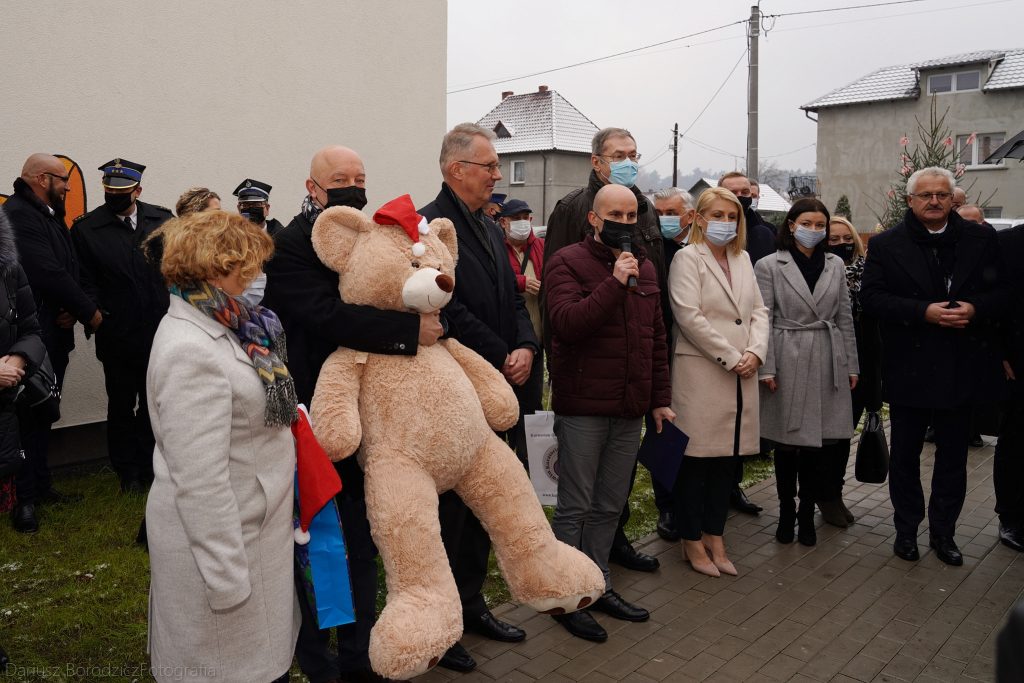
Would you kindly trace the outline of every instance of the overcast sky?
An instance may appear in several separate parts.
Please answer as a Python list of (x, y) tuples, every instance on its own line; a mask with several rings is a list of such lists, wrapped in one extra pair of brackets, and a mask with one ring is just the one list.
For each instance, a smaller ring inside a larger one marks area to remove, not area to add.
[[(1024, 48), (1024, 0), (925, 0), (906, 4), (777, 18), (760, 40), (760, 151), (762, 164), (770, 160), (785, 168), (811, 168), (815, 162), (816, 127), (797, 107), (884, 66), (914, 62), (981, 49)], [(564, 0), (517, 0), (511, 1), (449, 0), (448, 91), (557, 67), (675, 38), (749, 17), (750, 0)], [(448, 95), (448, 124), (478, 120), (499, 102), (501, 91), (530, 92), (542, 84), (556, 90), (599, 126), (623, 126), (633, 131), (646, 163), (664, 175), (671, 174), (671, 126), (678, 121), (681, 132), (691, 125), (746, 49), (745, 25), (735, 25), (709, 34), (593, 64)], [(745, 167), (747, 62), (745, 56), (716, 98), (688, 133), (689, 137), (727, 153), (713, 152), (685, 139), (680, 143), (679, 168), (684, 173), (695, 167), (730, 169), (736, 164)], [(765, 0), (760, 7), (764, 15), (877, 3), (884, 0)]]

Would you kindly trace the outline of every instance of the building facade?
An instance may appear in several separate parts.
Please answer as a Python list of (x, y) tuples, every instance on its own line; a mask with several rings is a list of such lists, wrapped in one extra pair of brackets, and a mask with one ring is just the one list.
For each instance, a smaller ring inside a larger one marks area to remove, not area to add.
[(909, 135), (912, 146), (916, 140), (918, 120), (927, 126), (933, 99), (950, 132), (950, 143), (966, 169), (958, 184), (968, 190), (969, 203), (985, 203), (986, 215), (995, 218), (1024, 218), (1024, 165), (1013, 159), (991, 165), (981, 163), (1004, 142), (1019, 133), (1024, 126), (1024, 49), (999, 51), (984, 51), (881, 69), (801, 107), (811, 116), (816, 114), (818, 127), (817, 146), (818, 192), (828, 207), (833, 207), (842, 194), (849, 196), (854, 222), (862, 232), (874, 226), (885, 202), (885, 195), (900, 169), (901, 137)]

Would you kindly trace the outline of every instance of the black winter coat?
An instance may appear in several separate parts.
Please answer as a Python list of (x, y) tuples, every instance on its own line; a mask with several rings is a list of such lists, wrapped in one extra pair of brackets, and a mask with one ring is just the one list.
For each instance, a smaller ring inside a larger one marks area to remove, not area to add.
[(63, 222), (53, 216), (22, 179), (18, 178), (14, 183), (14, 193), (2, 207), (11, 224), (20, 257), (20, 264), (27, 276), (33, 295), (43, 341), (52, 356), (64, 356), (74, 348), (74, 331), (56, 326), (56, 317), (66, 311), (85, 326), (92, 319), (97, 307), (80, 285), (79, 264), (69, 232)]
[[(26, 360), (25, 376), (30, 375), (41, 363), (46, 352), (42, 340), (33, 297), (26, 274), (19, 264), (13, 233), (5, 213), (0, 210), (0, 356), (18, 354)], [(20, 443), (18, 423), (14, 401), (18, 394), (19, 386), (0, 389), (0, 472), (20, 461)]]
[(752, 265), (765, 256), (775, 253), (778, 248), (774, 229), (765, 223), (759, 213), (747, 207), (744, 211), (746, 230), (746, 250), (750, 256)]
[(344, 303), (339, 296), (338, 274), (323, 264), (317, 256), (311, 242), (312, 224), (299, 214), (284, 228), (274, 235), (275, 253), (265, 267), (267, 283), (262, 305), (274, 311), (279, 317), (286, 333), (288, 352), (287, 366), (295, 382), (299, 402), (310, 404), (320, 370), (327, 357), (341, 346), (365, 352), (398, 355), (416, 355), (419, 334), (419, 315)]
[(157, 265), (148, 258), (141, 247), (145, 239), (173, 216), (168, 209), (137, 201), (137, 223), (134, 230), (126, 225), (121, 217), (102, 205), (77, 219), (72, 226), (71, 235), (80, 261), (82, 287), (102, 311), (103, 321), (96, 333), (96, 355), (103, 363), (125, 356), (147, 359), (156, 330), (169, 305), (168, 291)]
[(998, 231), (997, 235), (1004, 268), (1008, 275), (1011, 292), (1011, 309), (1004, 326), (1004, 339), (1003, 358), (1009, 362), (1017, 379), (1008, 383), (1013, 395), (1018, 398), (1024, 396), (1024, 265), (1024, 223), (1007, 230)]
[[(949, 293), (942, 291), (933, 280), (928, 259), (933, 258), (928, 249), (912, 240), (908, 226), (924, 228), (909, 210), (902, 223), (871, 239), (859, 297), (865, 313), (878, 319), (882, 342), (882, 364), (883, 394), (890, 403), (924, 409), (951, 409), (997, 399), (1003, 390), (1003, 375), (997, 325), (1009, 313), (1010, 295), (1006, 278), (1001, 266), (995, 230), (962, 219), (954, 212), (950, 214), (948, 228), (958, 233), (955, 249), (955, 259)], [(924, 315), (928, 304), (952, 300), (968, 302), (975, 306), (976, 315), (965, 329), (945, 328), (925, 322)]]
[(448, 333), (460, 342), (483, 357), (497, 369), (502, 368), (509, 353), (519, 348), (528, 348), (537, 353), (540, 348), (523, 297), (517, 290), (515, 276), (508, 258), (502, 230), (488, 218), (484, 217), (486, 233), (490, 241), (490, 254), (481, 241), (476, 230), (467, 221), (452, 190), (444, 183), (442, 189), (434, 201), (417, 211), (429, 221), (441, 217), (451, 219), (456, 229), (458, 250), (453, 297), (442, 311), (449, 325)]

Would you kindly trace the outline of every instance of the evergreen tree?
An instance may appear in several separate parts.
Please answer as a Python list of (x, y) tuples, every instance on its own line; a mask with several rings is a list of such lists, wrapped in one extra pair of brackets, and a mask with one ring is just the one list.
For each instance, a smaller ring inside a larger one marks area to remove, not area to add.
[[(891, 183), (880, 213), (875, 213), (879, 224), (876, 229), (888, 229), (902, 221), (907, 209), (906, 196), (907, 179), (917, 170), (928, 167), (941, 167), (949, 170), (959, 179), (964, 173), (965, 165), (959, 162), (951, 133), (945, 122), (948, 109), (940, 116), (937, 111), (936, 98), (932, 96), (929, 120), (926, 125), (915, 117), (917, 124), (917, 140), (911, 147), (911, 141), (908, 135), (904, 135), (899, 142), (901, 149), (899, 157), (900, 166), (895, 181)], [(974, 144), (974, 133), (968, 138), (967, 145)]]
[(838, 200), (833, 213), (835, 215), (844, 217), (852, 222), (852, 213), (850, 203), (847, 195), (843, 194)]

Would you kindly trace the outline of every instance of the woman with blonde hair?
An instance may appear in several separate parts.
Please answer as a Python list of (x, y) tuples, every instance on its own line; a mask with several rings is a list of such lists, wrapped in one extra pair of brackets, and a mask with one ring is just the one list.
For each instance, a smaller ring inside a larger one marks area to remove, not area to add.
[(272, 682), (287, 677), (300, 624), (293, 580), (293, 508), (294, 446), (289, 426), (297, 414), (294, 384), (287, 370), (284, 333), (274, 312), (248, 303), (240, 296), (271, 255), (274, 245), (264, 231), (240, 215), (206, 210), (170, 220), (163, 228), (161, 271), (171, 291), (170, 306), (155, 335), (147, 378), (147, 392), (156, 445), (153, 458), (155, 479), (148, 497), (146, 515), (151, 565), (149, 640), (153, 675), (157, 681), (178, 680), (183, 670), (191, 680)]
[[(827, 251), (843, 259), (853, 319), (861, 377), (852, 392), (852, 423), (855, 428), (865, 411), (879, 411), (882, 405), (879, 354), (880, 341), (877, 323), (863, 312), (859, 299), (866, 254), (864, 242), (854, 225), (844, 216), (831, 216)], [(842, 494), (851, 448), (850, 439), (841, 439), (827, 449), (825, 467), (822, 473), (819, 507), (825, 522), (844, 529), (855, 521), (855, 517), (845, 504)]]
[(219, 210), (221, 207), (219, 195), (208, 188), (202, 187), (193, 187), (186, 190), (178, 199), (175, 206), (175, 211), (178, 217), (182, 217), (191, 213), (196, 213), (211, 210)]
[(760, 441), (757, 372), (766, 355), (768, 340), (768, 312), (763, 303), (745, 245), (745, 224), (742, 205), (733, 193), (723, 188), (710, 188), (701, 195), (696, 206), (689, 244), (672, 260), (668, 283), (671, 306), (676, 326), (672, 370), (672, 409), (678, 416), (674, 423), (689, 437), (675, 489), (677, 525), (683, 540), (683, 554), (696, 571), (713, 576), (738, 574), (726, 553), (723, 536), (737, 457), (759, 453)]

